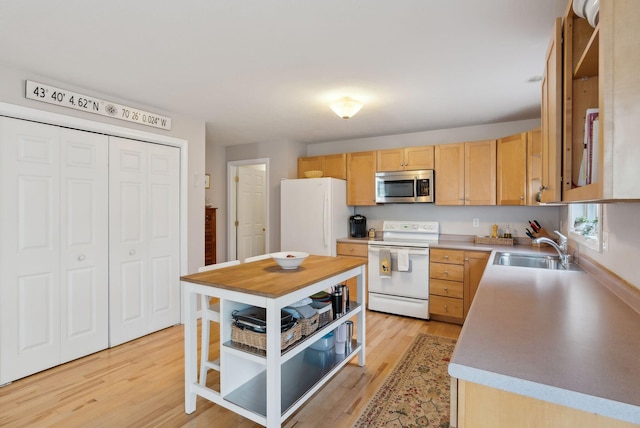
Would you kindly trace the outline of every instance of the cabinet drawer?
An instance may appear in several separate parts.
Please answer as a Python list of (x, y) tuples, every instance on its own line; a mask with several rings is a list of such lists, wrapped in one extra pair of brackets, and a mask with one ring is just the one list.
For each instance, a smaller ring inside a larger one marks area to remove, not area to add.
[(463, 283), (455, 281), (448, 281), (437, 279), (431, 279), (429, 285), (430, 294), (437, 295), (445, 297), (463, 298)]
[(449, 297), (444, 297), (430, 294), (429, 310), (430, 314), (439, 315), (457, 318), (463, 318), (463, 303), (462, 299), (453, 298)]
[(457, 250), (441, 249), (430, 249), (430, 261), (434, 262), (445, 263), (458, 264), (462, 265), (464, 262), (464, 251)]
[(361, 244), (346, 243), (338, 242), (336, 250), (338, 255), (343, 255), (361, 257), (368, 258), (368, 244), (365, 243)]
[(462, 282), (464, 278), (464, 266), (462, 265), (451, 264), (441, 263), (435, 263), (431, 262), (430, 265), (430, 278), (441, 279), (453, 281), (458, 281)]

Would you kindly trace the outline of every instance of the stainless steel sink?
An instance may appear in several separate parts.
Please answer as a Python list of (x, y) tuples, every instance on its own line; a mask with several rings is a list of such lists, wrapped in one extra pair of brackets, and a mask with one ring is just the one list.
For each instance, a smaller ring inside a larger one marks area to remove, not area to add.
[(582, 269), (574, 263), (571, 263), (565, 268), (560, 262), (559, 256), (531, 254), (526, 254), (503, 252), (497, 252), (494, 259), (494, 265), (512, 266), (533, 268), (553, 270), (562, 270), (581, 271)]

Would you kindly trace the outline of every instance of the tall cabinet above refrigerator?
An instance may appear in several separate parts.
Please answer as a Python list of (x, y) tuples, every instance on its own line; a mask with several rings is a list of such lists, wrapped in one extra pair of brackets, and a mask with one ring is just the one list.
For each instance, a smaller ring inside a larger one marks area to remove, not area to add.
[(331, 178), (311, 178), (307, 179), (293, 179), (281, 181), (281, 251), (303, 251), (310, 254), (336, 256), (336, 240), (348, 236), (348, 226), (351, 210), (346, 201), (346, 180)]

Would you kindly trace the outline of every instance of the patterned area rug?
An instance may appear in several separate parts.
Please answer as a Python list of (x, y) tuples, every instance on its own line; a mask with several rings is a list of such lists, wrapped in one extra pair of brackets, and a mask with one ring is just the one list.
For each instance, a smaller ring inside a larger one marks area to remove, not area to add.
[(429, 335), (419, 335), (394, 368), (361, 415), (354, 426), (358, 428), (389, 427), (427, 427), (448, 428), (450, 424), (450, 378), (447, 369), (456, 341), (452, 339)]

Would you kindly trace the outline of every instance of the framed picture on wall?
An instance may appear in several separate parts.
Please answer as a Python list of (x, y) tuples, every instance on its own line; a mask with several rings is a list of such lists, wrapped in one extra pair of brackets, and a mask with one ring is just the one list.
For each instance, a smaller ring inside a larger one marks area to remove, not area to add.
[(210, 189), (210, 174), (205, 174), (205, 187), (206, 189)]

